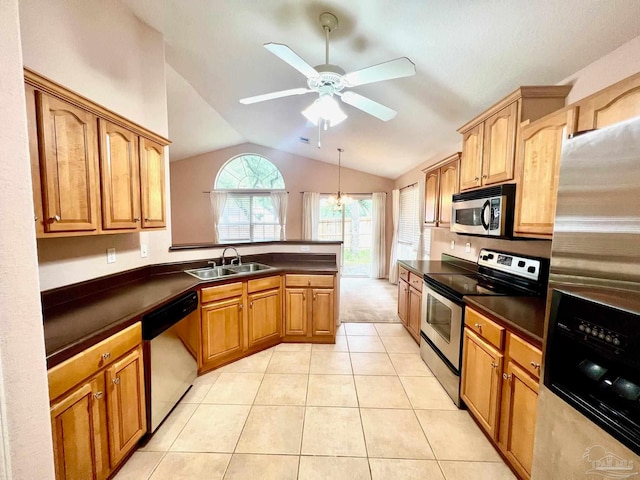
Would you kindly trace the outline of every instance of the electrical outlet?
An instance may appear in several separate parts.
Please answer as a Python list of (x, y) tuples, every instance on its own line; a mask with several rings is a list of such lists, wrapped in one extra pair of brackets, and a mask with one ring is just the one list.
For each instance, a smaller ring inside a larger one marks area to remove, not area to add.
[(468, 253), (472, 252), (471, 251), (471, 243), (467, 242), (465, 246), (465, 251)]
[(107, 262), (108, 264), (115, 263), (116, 261), (116, 249), (114, 248), (108, 248), (107, 251)]
[(140, 247), (140, 254), (141, 258), (144, 258), (148, 256), (148, 248), (147, 244), (141, 244)]
[(455, 248), (455, 241), (453, 240), (451, 240), (450, 246), (451, 250), (454, 250)]
[(301, 247), (301, 251), (304, 252), (309, 252), (310, 250), (310, 246), (308, 245), (302, 245)]

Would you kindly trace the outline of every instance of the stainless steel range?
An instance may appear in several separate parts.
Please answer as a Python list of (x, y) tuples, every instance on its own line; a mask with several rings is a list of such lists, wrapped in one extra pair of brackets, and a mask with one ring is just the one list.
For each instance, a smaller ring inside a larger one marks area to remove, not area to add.
[(462, 352), (462, 336), (464, 325), (464, 306), (463, 297), (467, 295), (480, 296), (488, 295), (535, 296), (545, 292), (548, 273), (549, 259), (531, 257), (504, 252), (482, 249), (477, 262), (477, 273), (462, 269), (457, 273), (426, 273), (424, 277), (421, 324), (421, 339), (420, 348), (421, 356), (445, 389), (456, 405), (460, 406), (460, 371)]

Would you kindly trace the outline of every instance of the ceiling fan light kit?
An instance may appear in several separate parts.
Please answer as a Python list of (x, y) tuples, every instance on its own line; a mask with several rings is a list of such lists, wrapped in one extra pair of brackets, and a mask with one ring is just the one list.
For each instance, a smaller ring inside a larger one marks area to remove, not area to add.
[(323, 126), (325, 130), (345, 120), (347, 116), (341, 109), (335, 97), (339, 97), (345, 103), (363, 111), (383, 121), (389, 121), (397, 115), (396, 111), (375, 101), (351, 91), (342, 91), (345, 89), (376, 82), (415, 75), (415, 65), (408, 58), (403, 57), (349, 73), (340, 67), (329, 63), (329, 33), (338, 28), (338, 20), (336, 16), (327, 12), (320, 14), (319, 22), (325, 33), (325, 64), (312, 67), (286, 45), (274, 43), (263, 44), (265, 48), (307, 77), (307, 88), (298, 88), (269, 93), (241, 99), (239, 103), (248, 104), (284, 97), (309, 93), (316, 93), (320, 96), (301, 113), (316, 126)]

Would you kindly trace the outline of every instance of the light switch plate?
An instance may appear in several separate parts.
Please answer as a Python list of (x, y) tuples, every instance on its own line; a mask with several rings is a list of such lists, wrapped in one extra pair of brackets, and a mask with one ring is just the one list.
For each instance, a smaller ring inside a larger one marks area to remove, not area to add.
[(465, 246), (465, 250), (468, 254), (471, 250), (471, 243), (469, 242), (467, 242)]
[(108, 248), (107, 251), (107, 262), (108, 264), (115, 263), (116, 261), (116, 249), (114, 248)]
[(455, 241), (453, 240), (451, 240), (451, 242), (450, 246), (451, 250), (454, 250), (455, 248)]
[(148, 248), (147, 244), (141, 244), (140, 247), (140, 254), (141, 258), (144, 258), (148, 256)]
[(310, 247), (307, 245), (302, 245), (301, 247), (301, 251), (304, 252), (308, 252), (310, 251)]

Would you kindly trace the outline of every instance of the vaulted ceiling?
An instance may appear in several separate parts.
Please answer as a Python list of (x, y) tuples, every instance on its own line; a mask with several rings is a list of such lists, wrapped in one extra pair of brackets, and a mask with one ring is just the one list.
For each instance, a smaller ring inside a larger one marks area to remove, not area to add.
[[(173, 142), (170, 155), (175, 160), (245, 142), (262, 145), (330, 163), (337, 163), (336, 148), (345, 148), (342, 163), (347, 167), (394, 179), (423, 162), (444, 157), (460, 148), (460, 136), (455, 130), (520, 85), (555, 84), (640, 34), (640, 2), (636, 0), (514, 0), (508, 1), (376, 0), (326, 1), (286, 0), (122, 0), (138, 18), (163, 34), (166, 46), (169, 134)], [(416, 64), (416, 76), (359, 86), (353, 90), (398, 111), (396, 118), (385, 123), (348, 105), (341, 105), (349, 119), (322, 134), (322, 148), (317, 148), (318, 129), (309, 125), (300, 112), (314, 101), (316, 94), (293, 96), (250, 105), (239, 104), (238, 99), (274, 91), (307, 86), (305, 77), (261, 46), (268, 42), (285, 43), (312, 66), (324, 63), (324, 34), (317, 19), (323, 11), (330, 11), (339, 18), (339, 28), (331, 34), (330, 60), (348, 72), (406, 55)], [(309, 144), (301, 143), (300, 137), (310, 138)]]

